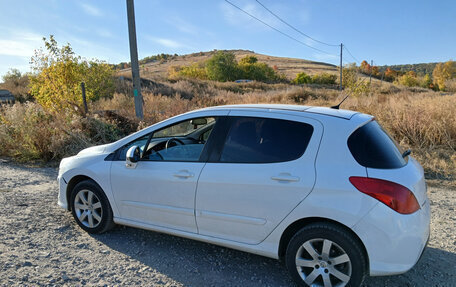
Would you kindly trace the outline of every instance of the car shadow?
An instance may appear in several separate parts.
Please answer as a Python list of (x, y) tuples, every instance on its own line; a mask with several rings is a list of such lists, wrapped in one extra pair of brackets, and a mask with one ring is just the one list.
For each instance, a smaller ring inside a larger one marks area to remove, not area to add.
[(186, 286), (293, 286), (293, 283), (289, 277), (285, 266), (277, 260), (197, 241), (160, 233), (122, 226), (118, 226), (113, 230), (104, 234), (91, 236), (112, 249), (128, 256)]
[[(122, 253), (160, 273), (186, 286), (294, 286), (284, 265), (277, 260), (251, 254), (197, 241), (155, 232), (128, 227), (120, 226), (109, 232), (101, 235), (91, 235), (97, 240), (114, 250)], [(456, 284), (456, 254), (435, 248), (428, 247), (417, 265), (408, 272), (401, 275), (381, 277), (368, 277), (362, 286), (433, 286), (438, 282), (443, 286), (451, 286)]]

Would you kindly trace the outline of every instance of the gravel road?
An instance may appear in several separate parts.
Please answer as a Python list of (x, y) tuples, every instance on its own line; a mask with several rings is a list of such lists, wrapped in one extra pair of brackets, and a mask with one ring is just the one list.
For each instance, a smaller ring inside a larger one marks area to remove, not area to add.
[[(89, 235), (77, 226), (69, 213), (57, 206), (57, 170), (53, 168), (33, 168), (15, 164), (0, 159), (0, 286), (120, 286), (124, 285), (139, 286), (293, 286), (283, 265), (275, 260), (190, 240), (153, 232), (126, 227), (117, 227), (110, 232), (100, 235)], [(440, 186), (431, 186), (429, 190), (432, 212), (431, 241), (420, 262), (408, 273), (398, 276), (368, 278), (365, 282), (365, 286), (456, 286), (456, 191)]]

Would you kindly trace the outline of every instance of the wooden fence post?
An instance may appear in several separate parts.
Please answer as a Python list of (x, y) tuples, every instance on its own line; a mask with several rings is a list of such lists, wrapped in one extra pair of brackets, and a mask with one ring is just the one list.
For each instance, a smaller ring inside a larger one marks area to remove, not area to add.
[(81, 82), (82, 97), (84, 106), (84, 113), (86, 114), (88, 113), (88, 109), (86, 97), (85, 84), (84, 82)]

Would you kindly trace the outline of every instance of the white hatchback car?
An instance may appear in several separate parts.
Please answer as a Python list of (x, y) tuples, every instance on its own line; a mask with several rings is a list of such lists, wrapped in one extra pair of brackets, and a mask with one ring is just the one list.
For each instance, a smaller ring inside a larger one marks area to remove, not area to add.
[(351, 111), (317, 107), (282, 105), (236, 105), (207, 108), (183, 114), (151, 126), (111, 144), (92, 147), (61, 161), (58, 179), (60, 188), (58, 205), (71, 211), (78, 225), (87, 232), (98, 233), (106, 231), (116, 223), (191, 238), (269, 257), (283, 259), (293, 279), (301, 286), (359, 286), (366, 275), (376, 276), (404, 273), (416, 264), (426, 245), (430, 230), (430, 210), (423, 170), (407, 151), (403, 152), (371, 116)]

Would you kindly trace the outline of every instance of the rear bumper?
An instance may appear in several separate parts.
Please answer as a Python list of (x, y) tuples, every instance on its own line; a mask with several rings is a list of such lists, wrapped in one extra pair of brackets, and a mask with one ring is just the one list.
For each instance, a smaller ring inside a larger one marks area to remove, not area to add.
[(366, 247), (369, 259), (370, 273), (371, 276), (391, 275), (404, 273), (411, 269), (418, 261), (423, 253), (429, 239), (430, 233), (430, 210), (429, 201), (427, 198), (420, 210), (410, 215), (403, 215), (396, 212), (385, 205), (380, 203), (363, 218), (360, 222), (355, 225), (353, 229), (358, 235)]

